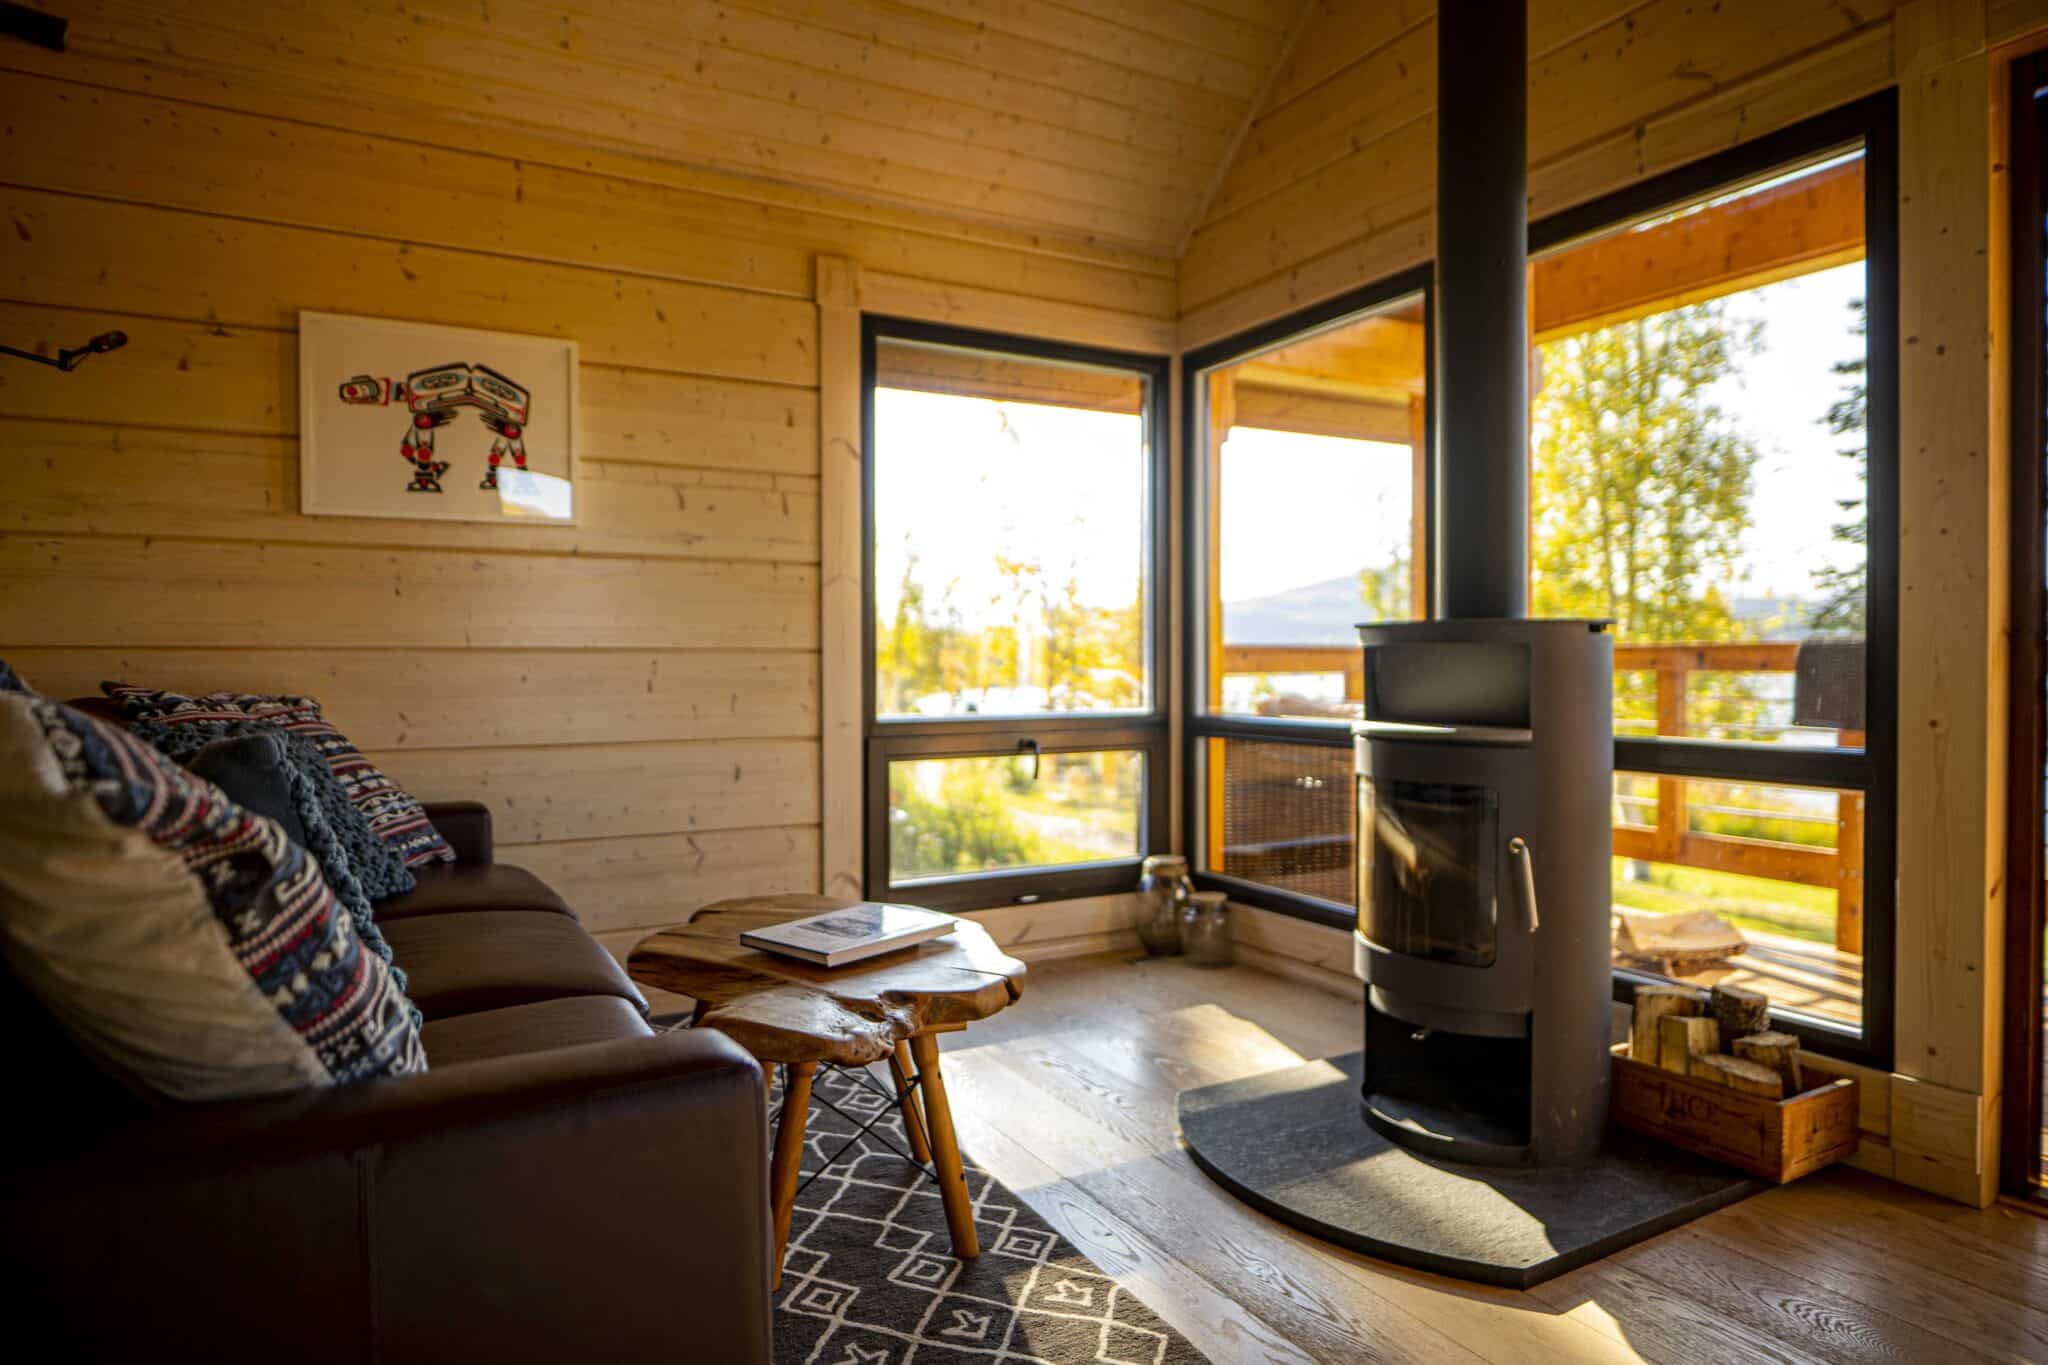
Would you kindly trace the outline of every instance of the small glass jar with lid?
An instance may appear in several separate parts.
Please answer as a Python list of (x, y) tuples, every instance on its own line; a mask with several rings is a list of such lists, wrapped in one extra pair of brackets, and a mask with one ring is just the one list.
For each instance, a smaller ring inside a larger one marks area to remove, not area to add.
[(1234, 959), (1225, 892), (1210, 890), (1193, 891), (1183, 913), (1181, 933), (1182, 948), (1191, 964), (1199, 966), (1228, 966)]
[(1141, 905), (1137, 928), (1140, 940), (1149, 956), (1175, 955), (1181, 951), (1182, 916), (1189, 897), (1194, 893), (1185, 856), (1158, 853), (1143, 860), (1138, 888)]

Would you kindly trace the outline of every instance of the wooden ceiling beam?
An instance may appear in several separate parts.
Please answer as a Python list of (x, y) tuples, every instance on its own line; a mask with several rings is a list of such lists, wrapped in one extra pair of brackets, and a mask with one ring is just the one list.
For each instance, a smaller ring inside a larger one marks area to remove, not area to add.
[(1410, 403), (1336, 396), (1268, 387), (1248, 381), (1239, 383), (1236, 392), (1236, 426), (1277, 431), (1406, 445), (1413, 439)]
[(1371, 318), (1263, 353), (1231, 368), (1240, 382), (1266, 388), (1404, 404), (1409, 396), (1422, 393), (1425, 385), (1425, 341), (1422, 323), (1393, 317)]
[(1537, 343), (1724, 296), (1816, 270), (1860, 260), (1865, 253), (1863, 160), (1858, 159), (1761, 191), (1640, 228), (1627, 230), (1558, 251), (1534, 262), (1530, 305), (1532, 326)]
[(876, 349), (877, 382), (880, 386), (945, 394), (1134, 414), (1142, 411), (1144, 383), (1135, 375), (1016, 357), (992, 355), (968, 350), (885, 342)]

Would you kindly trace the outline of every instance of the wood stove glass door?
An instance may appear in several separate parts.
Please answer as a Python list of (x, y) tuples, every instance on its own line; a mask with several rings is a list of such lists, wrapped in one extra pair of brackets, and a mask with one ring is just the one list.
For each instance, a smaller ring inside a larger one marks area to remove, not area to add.
[(1490, 967), (1496, 956), (1495, 856), (1498, 820), (1496, 794), (1484, 787), (1358, 777), (1359, 928), (1366, 939), (1387, 952), (1472, 967)]

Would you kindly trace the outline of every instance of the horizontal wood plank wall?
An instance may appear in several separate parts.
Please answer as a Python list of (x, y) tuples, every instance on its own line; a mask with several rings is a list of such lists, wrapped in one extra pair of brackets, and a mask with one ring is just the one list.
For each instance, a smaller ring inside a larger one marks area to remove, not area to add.
[[(1435, 51), (1434, 5), (1421, 0), (1395, 4), (1319, 4), (1189, 244), (1181, 273), (1182, 344), (1192, 347), (1429, 259), (1433, 246)], [(1541, 216), (1879, 89), (1892, 81), (1891, 0), (1850, 6), (1822, 0), (1728, 0), (1707, 7), (1685, 0), (1540, 0), (1531, 6), (1530, 215)]]
[[(107, 677), (185, 689), (241, 688), (313, 694), (374, 759), (424, 798), (479, 797), (493, 806), (501, 855), (552, 880), (614, 950), (712, 898), (819, 887), (822, 852), (819, 315), (813, 283), (820, 254), (873, 265), (900, 310), (1102, 344), (1172, 343), (1172, 262), (1096, 249), (548, 141), (298, 97), (210, 65), (47, 54), (9, 43), (0, 64), (0, 337), (49, 351), (116, 327), (131, 343), (71, 374), (0, 361), (0, 655), (53, 695), (89, 694)], [(570, 529), (299, 516), (296, 314), (306, 308), (575, 337), (582, 347), (581, 525)], [(1129, 913), (1092, 904), (1035, 908), (1005, 933), (1069, 951), (1122, 944)]]
[(469, 0), (412, 0), (402, 10), (358, 0), (272, 7), (224, 0), (66, 0), (70, 50), (92, 62), (169, 69), (231, 90), (366, 105), (409, 119), (543, 135), (580, 148), (654, 156), (1078, 240), (1117, 241), (1166, 255), (1177, 249), (1291, 31), (1302, 0), (1247, 0), (1227, 15), (1198, 0), (1148, 0), (1111, 6), (940, 0), (614, 0), (565, 8), (524, 0), (496, 0), (483, 12)]

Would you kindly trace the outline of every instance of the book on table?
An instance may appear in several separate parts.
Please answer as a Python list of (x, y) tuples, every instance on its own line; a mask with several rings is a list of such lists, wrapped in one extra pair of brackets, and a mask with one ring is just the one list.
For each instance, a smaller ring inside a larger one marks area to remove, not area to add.
[(911, 906), (873, 902), (863, 902), (824, 913), (743, 932), (740, 937), (744, 946), (830, 968), (894, 951), (952, 932), (957, 922), (953, 917)]

